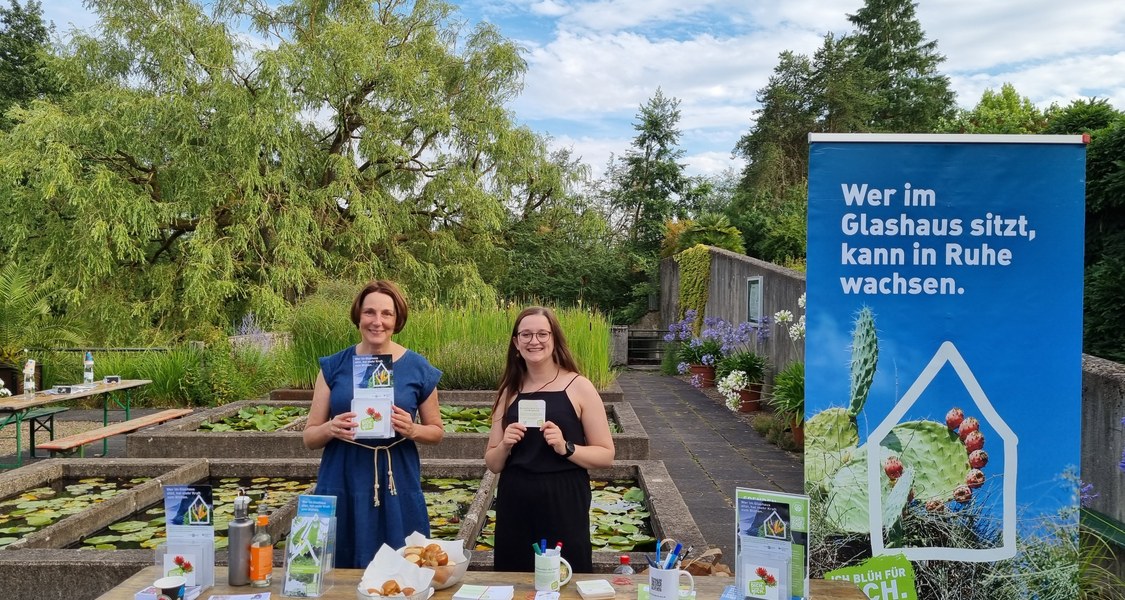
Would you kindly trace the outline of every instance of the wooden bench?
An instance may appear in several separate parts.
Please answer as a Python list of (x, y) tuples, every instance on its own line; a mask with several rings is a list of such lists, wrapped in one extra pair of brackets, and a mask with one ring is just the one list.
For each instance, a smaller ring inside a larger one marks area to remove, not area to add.
[(194, 411), (190, 409), (169, 409), (160, 412), (72, 435), (34, 446), (38, 449), (51, 451), (52, 457), (56, 452), (72, 453), (77, 449), (79, 456), (84, 457), (84, 445), (116, 435), (135, 431), (145, 427), (161, 423), (184, 416)]
[(30, 446), (29, 453), (32, 458), (36, 458), (35, 447), (35, 439), (37, 431), (47, 431), (49, 434), (49, 439), (54, 441), (54, 415), (67, 411), (71, 408), (63, 406), (44, 406), (32, 410), (25, 414), (22, 419), (29, 422), (29, 430)]

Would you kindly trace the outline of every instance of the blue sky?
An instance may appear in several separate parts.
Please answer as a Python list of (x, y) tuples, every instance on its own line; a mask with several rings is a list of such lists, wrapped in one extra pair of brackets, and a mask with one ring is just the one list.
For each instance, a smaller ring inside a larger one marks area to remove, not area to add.
[[(465, 20), (494, 22), (505, 36), (524, 47), (528, 67), (523, 94), (510, 105), (520, 122), (552, 137), (554, 146), (569, 146), (599, 174), (611, 154), (624, 154), (634, 134), (632, 123), (641, 105), (661, 87), (666, 95), (680, 99), (683, 160), (690, 174), (716, 174), (743, 165), (729, 153), (752, 122), (756, 91), (765, 85), (781, 51), (788, 50), (812, 55), (826, 32), (845, 33), (851, 29), (845, 15), (860, 9), (863, 0), (465, 0), (457, 3)], [(938, 40), (938, 50), (948, 58), (941, 68), (950, 77), (960, 106), (972, 107), (984, 91), (1009, 82), (1041, 108), (1083, 97), (1107, 97), (1116, 108), (1125, 109), (1125, 3), (1120, 0), (920, 0), (916, 12), (929, 40)], [(45, 0), (43, 12), (63, 36), (73, 26), (84, 28), (94, 25), (97, 18), (82, 6), (82, 0)]]

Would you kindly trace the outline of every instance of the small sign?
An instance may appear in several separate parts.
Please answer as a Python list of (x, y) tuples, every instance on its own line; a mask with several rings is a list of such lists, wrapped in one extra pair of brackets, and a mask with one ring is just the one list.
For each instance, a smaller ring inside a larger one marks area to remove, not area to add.
[(518, 421), (527, 427), (541, 428), (546, 419), (546, 405), (545, 400), (539, 399), (523, 399), (519, 401), (518, 414)]
[(110, 375), (104, 377), (104, 384), (113, 384), (120, 383), (121, 379), (120, 375)]

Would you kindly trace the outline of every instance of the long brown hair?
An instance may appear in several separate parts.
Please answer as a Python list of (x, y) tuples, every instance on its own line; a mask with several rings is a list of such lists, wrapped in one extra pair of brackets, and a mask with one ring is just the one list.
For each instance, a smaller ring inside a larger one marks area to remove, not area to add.
[(547, 319), (551, 329), (552, 338), (554, 342), (552, 356), (555, 363), (564, 369), (579, 373), (578, 366), (571, 353), (560, 325), (553, 311), (547, 307), (533, 306), (524, 309), (515, 320), (510, 338), (505, 367), (499, 384), (498, 393), (492, 409), (494, 419), (498, 410), (502, 410), (501, 402), (504, 397), (514, 397), (518, 392), (528, 372), (527, 366), (517, 347), (516, 342), (519, 326), (523, 319), (532, 315), (541, 315)]

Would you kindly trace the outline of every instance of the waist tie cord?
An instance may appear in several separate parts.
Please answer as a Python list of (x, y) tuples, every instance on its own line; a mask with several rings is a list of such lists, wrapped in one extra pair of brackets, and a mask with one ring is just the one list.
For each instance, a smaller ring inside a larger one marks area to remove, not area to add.
[(373, 506), (378, 508), (381, 504), (380, 497), (380, 489), (378, 473), (378, 466), (379, 452), (382, 451), (385, 453), (388, 465), (387, 484), (388, 492), (393, 496), (397, 496), (397, 491), (394, 480), (393, 472), (392, 459), (390, 449), (396, 445), (406, 440), (408, 438), (402, 437), (392, 443), (385, 446), (369, 446), (350, 440), (338, 440), (345, 442), (374, 451), (374, 477)]

